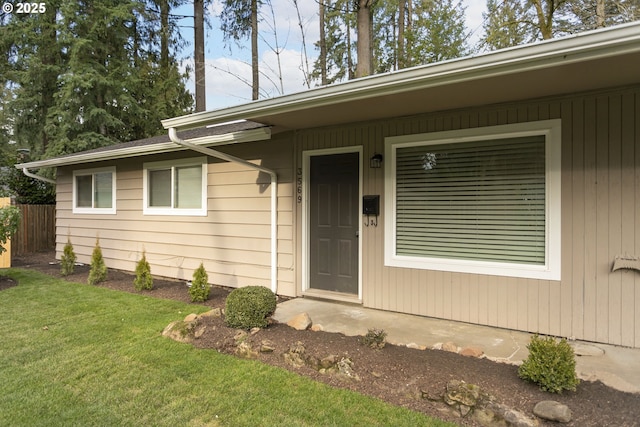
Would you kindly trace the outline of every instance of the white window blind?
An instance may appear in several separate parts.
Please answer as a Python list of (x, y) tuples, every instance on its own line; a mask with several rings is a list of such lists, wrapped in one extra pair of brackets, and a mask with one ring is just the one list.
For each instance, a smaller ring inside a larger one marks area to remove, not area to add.
[(396, 255), (545, 265), (545, 136), (532, 136), (450, 144), (418, 145), (396, 148)]
[(175, 168), (175, 208), (201, 208), (202, 204), (202, 168), (199, 164), (195, 166), (181, 167)]
[(96, 173), (94, 176), (94, 208), (112, 208), (112, 190), (112, 172), (103, 172), (101, 173)]

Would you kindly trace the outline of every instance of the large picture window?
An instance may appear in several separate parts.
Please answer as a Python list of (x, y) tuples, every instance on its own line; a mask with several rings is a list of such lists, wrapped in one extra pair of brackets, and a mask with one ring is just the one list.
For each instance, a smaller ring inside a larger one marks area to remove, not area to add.
[(73, 213), (108, 214), (112, 214), (116, 212), (115, 189), (115, 167), (97, 169), (79, 170), (73, 172)]
[(405, 267), (559, 280), (560, 141), (558, 120), (488, 128), (387, 138), (387, 155), (393, 162), (387, 182), (387, 195), (393, 194), (386, 217), (388, 229), (385, 251), (385, 264)]
[(173, 215), (206, 215), (206, 158), (202, 158), (173, 161), (149, 163), (144, 164), (143, 190), (145, 195), (144, 206), (144, 214)]

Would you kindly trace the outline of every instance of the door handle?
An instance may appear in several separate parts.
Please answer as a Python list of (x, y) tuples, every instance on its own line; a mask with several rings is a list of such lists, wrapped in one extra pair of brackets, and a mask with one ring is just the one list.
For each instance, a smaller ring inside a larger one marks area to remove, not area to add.
[(355, 233), (355, 237), (358, 238), (359, 238), (359, 231), (356, 231)]

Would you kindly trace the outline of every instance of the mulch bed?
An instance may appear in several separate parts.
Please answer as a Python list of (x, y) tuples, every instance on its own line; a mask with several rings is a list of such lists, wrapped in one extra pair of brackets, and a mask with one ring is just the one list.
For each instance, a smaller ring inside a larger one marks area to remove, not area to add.
[[(274, 346), (274, 352), (257, 354), (261, 362), (280, 367), (328, 384), (334, 387), (345, 388), (381, 399), (390, 403), (463, 425), (481, 425), (469, 417), (463, 418), (449, 410), (442, 402), (434, 402), (424, 396), (441, 396), (449, 380), (460, 380), (480, 386), (483, 391), (495, 397), (497, 402), (518, 410), (533, 418), (532, 410), (536, 403), (543, 400), (555, 400), (570, 407), (574, 419), (566, 426), (640, 426), (640, 395), (617, 391), (598, 382), (581, 382), (576, 392), (565, 392), (559, 395), (543, 392), (535, 385), (527, 383), (518, 378), (516, 366), (489, 361), (437, 350), (417, 350), (388, 344), (382, 349), (375, 350), (361, 344), (359, 338), (324, 332), (298, 331), (283, 324), (273, 324), (245, 339), (256, 348), (266, 339)], [(190, 298), (184, 282), (154, 278), (154, 290), (139, 292), (133, 289), (133, 274), (110, 270), (106, 281), (98, 285), (117, 290), (190, 303)], [(320, 359), (328, 356), (347, 357), (353, 361), (353, 369), (359, 379), (350, 379), (343, 376), (323, 373), (306, 366), (296, 368), (287, 363), (282, 355), (298, 343), (304, 346), (306, 353)], [(229, 354), (235, 354), (234, 337), (239, 331), (225, 326), (222, 317), (209, 317), (204, 319), (207, 331), (193, 343), (200, 348), (213, 348)], [(34, 269), (59, 278), (59, 265), (49, 263), (55, 258), (51, 252), (14, 259), (13, 267)], [(213, 286), (209, 299), (204, 304), (213, 308), (224, 308), (225, 298), (232, 289)], [(81, 266), (67, 280), (86, 283), (89, 266)], [(17, 284), (0, 279), (0, 290)], [(559, 424), (538, 419), (539, 425), (550, 426)]]

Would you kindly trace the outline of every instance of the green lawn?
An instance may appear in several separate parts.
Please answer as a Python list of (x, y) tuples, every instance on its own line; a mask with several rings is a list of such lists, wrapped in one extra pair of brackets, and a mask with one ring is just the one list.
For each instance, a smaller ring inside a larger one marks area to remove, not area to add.
[(10, 269), (0, 272), (19, 281), (18, 286), (0, 292), (0, 425), (13, 426), (335, 426), (443, 426), (448, 424), (349, 391), (334, 389), (283, 370), (253, 361), (241, 360), (209, 350), (201, 350), (162, 337), (160, 333), (167, 324), (195, 310), (206, 308), (63, 281), (33, 271)]

